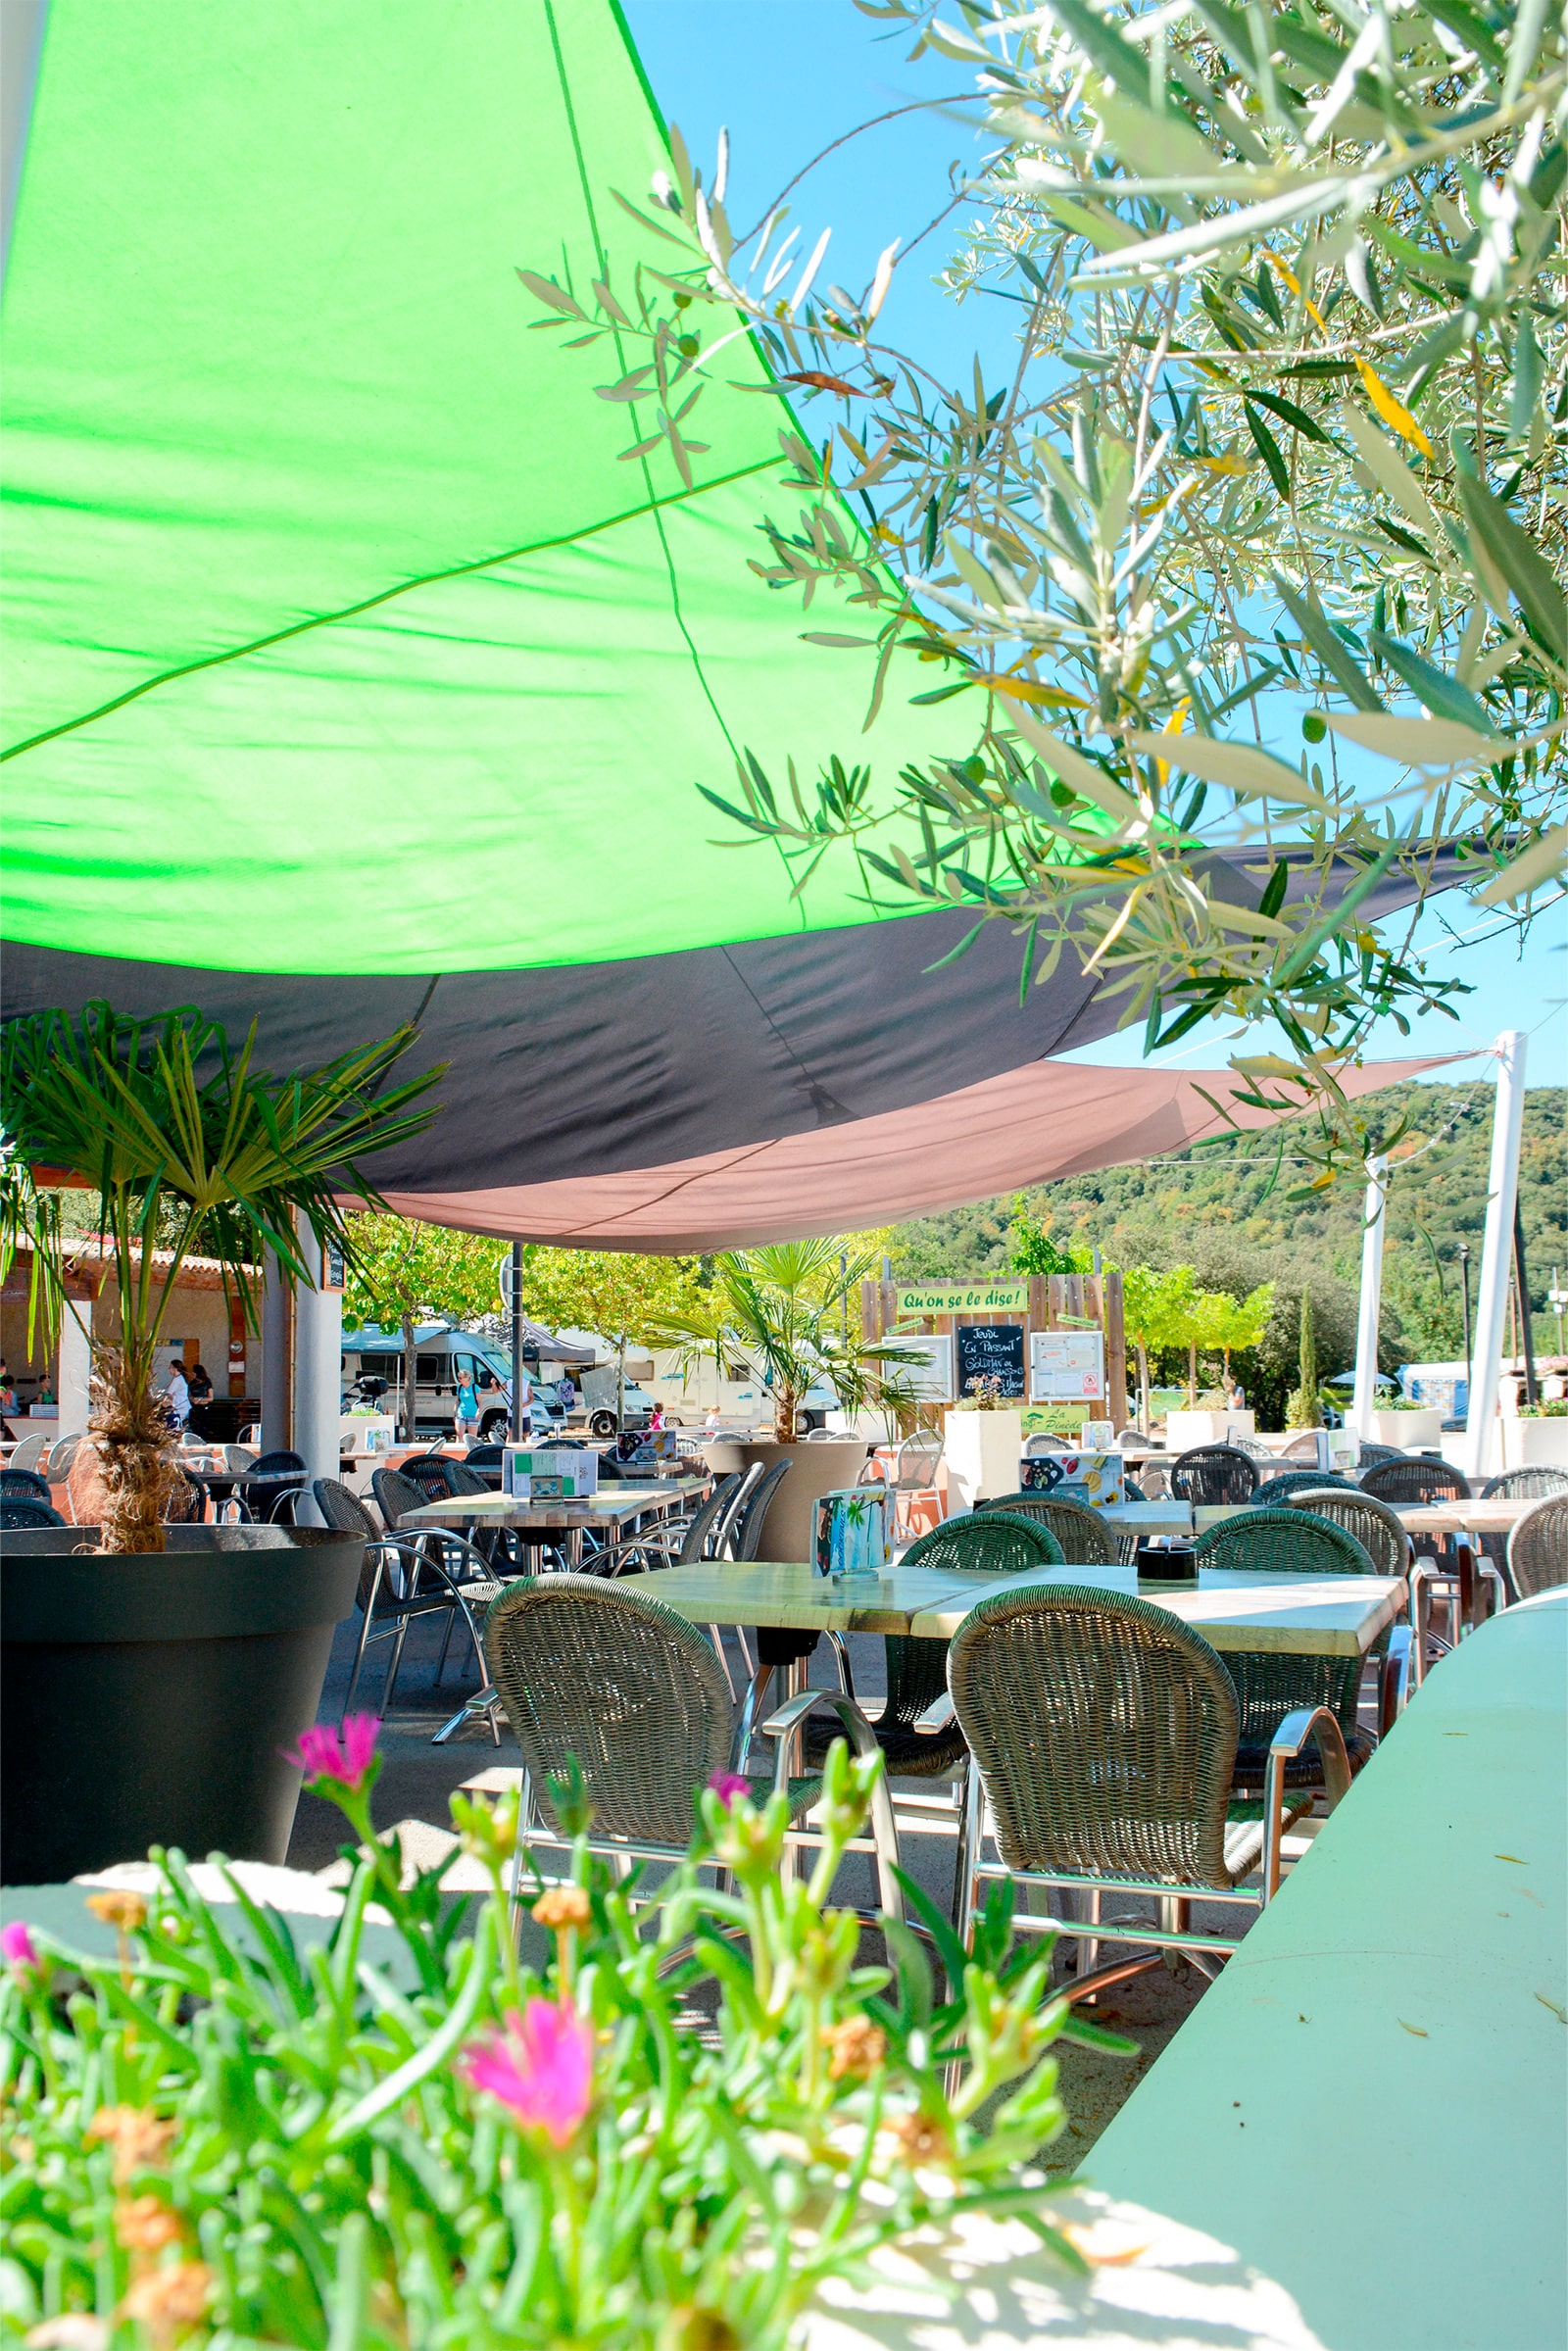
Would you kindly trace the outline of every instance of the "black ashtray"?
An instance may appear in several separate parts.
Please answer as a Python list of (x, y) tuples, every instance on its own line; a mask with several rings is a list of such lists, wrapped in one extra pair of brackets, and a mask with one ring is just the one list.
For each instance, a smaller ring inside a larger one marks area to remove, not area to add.
[(1139, 1542), (1135, 1555), (1136, 1573), (1139, 1582), (1196, 1585), (1199, 1579), (1196, 1549), (1192, 1543), (1178, 1540), (1154, 1539)]

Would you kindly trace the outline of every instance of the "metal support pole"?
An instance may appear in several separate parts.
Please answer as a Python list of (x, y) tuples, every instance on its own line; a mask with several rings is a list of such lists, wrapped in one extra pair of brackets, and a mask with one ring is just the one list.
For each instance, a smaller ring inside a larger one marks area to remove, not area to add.
[(1462, 1319), (1467, 1400), (1472, 1375), (1472, 1330), (1470, 1269), (1471, 1250), (1468, 1243), (1462, 1242), (1457, 1246), (1461, 1269)]
[(512, 1246), (511, 1266), (511, 1415), (510, 1432), (514, 1442), (519, 1442), (522, 1436), (520, 1402), (523, 1378), (523, 1307), (522, 1303), (523, 1243), (515, 1240)]
[(1380, 1154), (1368, 1157), (1364, 1216), (1361, 1278), (1351, 1422), (1362, 1442), (1373, 1441), (1373, 1416), (1376, 1406), (1379, 1333), (1386, 1214), (1388, 1157)]
[(1522, 1129), (1526, 1037), (1522, 1031), (1503, 1032), (1496, 1042), (1497, 1070), (1486, 1220), (1479, 1290), (1473, 1333), (1474, 1359), (1467, 1416), (1467, 1467), (1471, 1475), (1488, 1476), (1494, 1466), (1499, 1373)]
[(1526, 1402), (1533, 1407), (1540, 1401), (1534, 1349), (1528, 1278), (1521, 1206), (1516, 1188), (1513, 1220), (1513, 1270), (1517, 1317), (1526, 1388)]

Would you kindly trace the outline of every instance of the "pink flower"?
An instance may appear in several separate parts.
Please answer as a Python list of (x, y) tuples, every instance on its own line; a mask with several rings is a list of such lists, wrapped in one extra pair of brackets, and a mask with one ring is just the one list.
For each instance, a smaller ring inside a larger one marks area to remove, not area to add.
[(291, 1758), (309, 1777), (332, 1780), (357, 1793), (362, 1791), (374, 1752), (379, 1727), (378, 1718), (370, 1713), (354, 1713), (345, 1718), (341, 1737), (327, 1725), (313, 1725), (302, 1734)]
[(466, 2049), (459, 2067), (471, 2086), (499, 2099), (523, 2127), (542, 2130), (556, 2147), (565, 2147), (591, 2104), (594, 2038), (590, 2025), (568, 2006), (534, 1997), (524, 2011), (507, 2010), (504, 2032)]
[(710, 1775), (707, 1785), (717, 1796), (721, 1804), (727, 1809), (737, 1800), (752, 1795), (752, 1784), (745, 1775), (719, 1769)]
[(7, 1923), (0, 1931), (0, 1957), (20, 1974), (39, 1967), (40, 1963), (38, 1952), (25, 1923), (19, 1920)]

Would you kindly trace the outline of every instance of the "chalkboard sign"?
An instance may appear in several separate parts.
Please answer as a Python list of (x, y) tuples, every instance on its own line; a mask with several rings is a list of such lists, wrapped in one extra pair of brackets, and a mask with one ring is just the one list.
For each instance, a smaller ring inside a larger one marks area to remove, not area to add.
[(970, 1382), (979, 1378), (1000, 1379), (1002, 1396), (1021, 1398), (1025, 1393), (1024, 1326), (1022, 1324), (960, 1325), (957, 1330), (957, 1384), (960, 1400), (970, 1397)]

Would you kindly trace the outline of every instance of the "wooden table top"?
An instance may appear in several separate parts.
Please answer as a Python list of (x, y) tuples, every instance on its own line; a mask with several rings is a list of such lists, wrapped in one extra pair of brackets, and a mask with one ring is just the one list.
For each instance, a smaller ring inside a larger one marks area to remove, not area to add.
[(476, 1524), (516, 1528), (616, 1527), (649, 1511), (665, 1512), (682, 1500), (703, 1491), (705, 1480), (649, 1481), (630, 1493), (609, 1488), (589, 1499), (520, 1500), (503, 1493), (442, 1498), (404, 1512), (399, 1522), (400, 1528)]
[(1409, 1533), (1508, 1533), (1522, 1515), (1544, 1497), (1516, 1498), (1498, 1497), (1492, 1499), (1455, 1500), (1429, 1504), (1392, 1504)]
[(825, 1632), (910, 1633), (920, 1638), (948, 1640), (975, 1603), (1024, 1585), (1058, 1580), (1151, 1600), (1198, 1628), (1216, 1648), (1319, 1655), (1362, 1655), (1405, 1603), (1404, 1580), (1348, 1576), (1270, 1575), (1229, 1570), (1201, 1570), (1198, 1586), (1139, 1586), (1132, 1567), (1061, 1567), (1009, 1578), (894, 1565), (878, 1576), (823, 1578), (808, 1564), (714, 1562), (676, 1567), (622, 1579), (620, 1587), (662, 1600), (693, 1622)]

